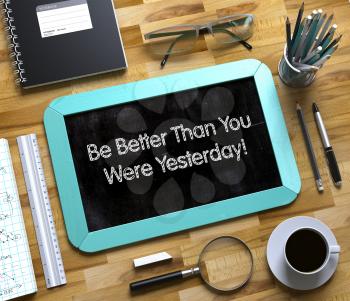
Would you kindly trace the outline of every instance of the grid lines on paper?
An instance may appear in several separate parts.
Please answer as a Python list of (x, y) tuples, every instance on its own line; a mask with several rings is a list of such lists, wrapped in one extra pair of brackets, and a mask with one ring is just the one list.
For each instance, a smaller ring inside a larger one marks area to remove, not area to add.
[(0, 301), (10, 300), (10, 299), (36, 292), (37, 289), (25, 227), (12, 164), (8, 143), (6, 139), (0, 139)]

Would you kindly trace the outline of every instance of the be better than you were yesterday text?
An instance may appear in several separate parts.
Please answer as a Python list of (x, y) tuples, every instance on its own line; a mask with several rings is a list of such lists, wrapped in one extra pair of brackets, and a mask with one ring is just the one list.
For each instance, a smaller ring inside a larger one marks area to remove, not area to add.
[[(216, 136), (218, 132), (216, 126), (211, 122), (189, 128), (181, 124), (170, 127), (168, 132), (164, 132), (159, 134), (148, 135), (147, 133), (142, 133), (135, 139), (126, 140), (125, 138), (118, 138), (114, 139), (116, 150), (116, 154), (112, 154), (112, 148), (108, 145), (104, 145), (99, 147), (95, 144), (87, 144), (87, 150), (90, 162), (96, 161), (102, 158), (107, 159), (114, 155), (121, 156), (126, 156), (129, 154), (166, 146), (166, 139), (168, 135), (174, 135), (177, 143), (183, 143), (197, 139)], [(228, 159), (235, 159), (239, 162), (242, 155), (248, 154), (244, 139), (242, 138), (239, 143), (221, 146), (217, 143), (211, 148), (196, 152), (192, 152), (184, 150), (183, 154), (175, 158), (165, 154), (158, 156), (154, 156), (155, 161), (159, 164), (163, 173), (189, 168), (193, 166), (198, 166), (203, 164), (207, 164), (209, 160), (218, 161)], [(103, 171), (109, 184), (113, 184), (116, 179), (119, 183), (124, 180), (129, 181), (140, 178), (142, 176), (151, 176), (154, 172), (153, 167), (150, 163), (146, 163), (123, 167), (120, 163), (118, 166), (112, 166), (108, 169), (103, 167)], [(219, 117), (218, 120), (223, 127), (226, 134), (251, 127), (251, 121), (249, 115), (244, 116), (246, 117), (232, 118), (228, 116), (224, 118)]]

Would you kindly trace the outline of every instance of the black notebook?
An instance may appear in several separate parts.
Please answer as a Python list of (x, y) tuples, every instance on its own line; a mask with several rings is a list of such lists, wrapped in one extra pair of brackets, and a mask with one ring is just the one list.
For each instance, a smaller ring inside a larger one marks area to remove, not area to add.
[(50, 0), (4, 0), (5, 15), (10, 37), (12, 53), (16, 66), (18, 81), (23, 88), (27, 88), (87, 76), (126, 68), (127, 64), (116, 17), (112, 0), (68, 0), (64, 1)]

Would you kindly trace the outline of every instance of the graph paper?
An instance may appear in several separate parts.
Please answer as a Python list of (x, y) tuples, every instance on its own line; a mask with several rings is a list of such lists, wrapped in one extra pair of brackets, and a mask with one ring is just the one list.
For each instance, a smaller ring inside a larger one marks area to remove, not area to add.
[(36, 292), (37, 288), (32, 263), (20, 202), (14, 174), (8, 142), (4, 139), (0, 139), (0, 301), (8, 300)]

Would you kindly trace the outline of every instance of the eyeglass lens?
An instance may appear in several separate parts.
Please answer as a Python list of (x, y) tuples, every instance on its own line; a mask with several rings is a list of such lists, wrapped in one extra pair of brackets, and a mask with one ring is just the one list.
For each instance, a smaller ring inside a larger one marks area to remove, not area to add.
[(253, 16), (232, 16), (234, 17), (223, 18), (212, 24), (212, 29), (213, 35), (217, 42), (221, 44), (226, 44), (245, 40), (252, 36), (253, 32)]
[(197, 39), (197, 35), (196, 28), (192, 26), (177, 26), (175, 27), (162, 29), (158, 31), (149, 34), (149, 40), (145, 40), (147, 46), (148, 45), (154, 53), (161, 54), (161, 55), (175, 53), (179, 53), (187, 51), (192, 50)]

